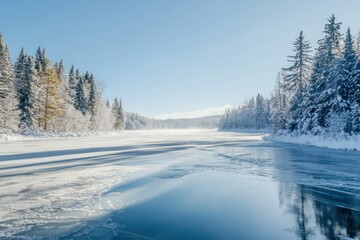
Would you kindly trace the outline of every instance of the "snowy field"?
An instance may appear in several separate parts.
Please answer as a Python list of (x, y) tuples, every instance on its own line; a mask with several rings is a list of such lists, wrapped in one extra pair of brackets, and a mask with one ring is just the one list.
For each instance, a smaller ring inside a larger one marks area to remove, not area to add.
[[(298, 239), (297, 235), (299, 225), (292, 210), (286, 210), (288, 204), (292, 209), (300, 194), (305, 199), (311, 232), (309, 239), (330, 239), (324, 229), (332, 227), (315, 221), (316, 215), (324, 209), (331, 213), (326, 221), (337, 221), (334, 234), (340, 238), (359, 239), (360, 229), (360, 186), (360, 155), (356, 152), (347, 152), (277, 143), (262, 140), (265, 134), (251, 133), (218, 132), (214, 130), (161, 130), (157, 131), (126, 131), (116, 136), (102, 136), (16, 140), (0, 143), (0, 239), (111, 239), (117, 235), (126, 239), (184, 239), (190, 237), (197, 239), (214, 239), (218, 238), (238, 239), (245, 236), (255, 239), (273, 234), (271, 239)], [(345, 210), (351, 214), (354, 226), (344, 225), (347, 220), (340, 214)], [(246, 208), (253, 209), (253, 217), (247, 218)], [(262, 221), (255, 232), (250, 230), (257, 221)], [(205, 224), (204, 218), (213, 219)], [(188, 230), (179, 231), (180, 226)]]

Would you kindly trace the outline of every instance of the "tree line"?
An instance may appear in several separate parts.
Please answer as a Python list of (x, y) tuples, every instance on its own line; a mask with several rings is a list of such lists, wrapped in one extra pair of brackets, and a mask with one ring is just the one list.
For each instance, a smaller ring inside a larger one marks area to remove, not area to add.
[[(305, 38), (302, 30), (293, 44), (294, 54), (288, 57), (291, 66), (282, 69), (278, 75), (274, 90), (269, 100), (268, 120), (275, 131), (279, 132), (295, 132), (301, 134), (309, 134), (318, 135), (330, 133), (338, 133), (355, 134), (360, 132), (360, 33), (356, 41), (349, 27), (345, 34), (341, 34), (341, 23), (332, 15), (327, 21), (323, 31), (324, 37), (317, 42), (317, 47), (314, 54), (309, 42)], [(222, 120), (222, 128), (229, 128), (227, 124), (237, 118), (237, 122), (241, 122), (243, 117), (248, 117), (245, 113), (249, 107), (244, 106), (226, 113)], [(242, 125), (230, 124), (231, 128), (242, 128)], [(252, 128), (260, 128), (257, 124)]]
[(53, 64), (47, 56), (45, 50), (39, 47), (36, 51), (35, 56), (30, 56), (22, 49), (15, 63), (11, 62), (9, 50), (0, 33), (0, 133), (13, 133), (17, 132), (30, 133), (33, 131), (86, 131), (119, 130), (123, 129), (125, 122), (125, 116), (121, 101), (115, 98), (111, 105), (108, 101), (102, 98), (102, 92), (93, 74), (87, 71), (83, 74), (73, 66), (67, 74), (62, 60)]
[(220, 121), (219, 126), (220, 129), (262, 129), (271, 127), (270, 110), (270, 101), (262, 96), (261, 94), (257, 94), (256, 98), (252, 98), (245, 104), (241, 106), (238, 106), (232, 109), (227, 109)]

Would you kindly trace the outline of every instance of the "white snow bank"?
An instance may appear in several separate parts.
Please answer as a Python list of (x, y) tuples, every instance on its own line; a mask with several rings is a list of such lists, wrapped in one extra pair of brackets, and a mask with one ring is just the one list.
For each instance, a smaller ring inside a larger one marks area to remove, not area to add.
[(10, 141), (25, 140), (39, 139), (48, 138), (54, 138), (75, 137), (82, 137), (101, 136), (115, 136), (119, 134), (121, 132), (117, 131), (110, 131), (88, 132), (63, 132), (41, 131), (26, 131), (19, 134), (0, 134), (0, 142)]
[(263, 128), (261, 129), (219, 129), (220, 132), (232, 132), (247, 133), (254, 134), (252, 133), (268, 134), (272, 133), (272, 129), (268, 128)]
[(356, 150), (360, 150), (360, 135), (350, 135), (343, 133), (334, 134), (314, 135), (300, 134), (296, 132), (279, 132), (266, 137), (264, 139), (280, 142), (305, 145), (311, 146), (331, 148), (333, 149)]

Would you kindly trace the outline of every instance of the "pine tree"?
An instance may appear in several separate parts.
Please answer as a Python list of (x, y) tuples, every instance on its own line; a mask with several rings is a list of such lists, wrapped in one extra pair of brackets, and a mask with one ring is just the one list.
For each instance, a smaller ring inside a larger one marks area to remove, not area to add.
[(305, 114), (302, 121), (303, 129), (307, 131), (311, 131), (315, 134), (321, 134), (328, 125), (327, 118), (331, 110), (330, 101), (333, 97), (335, 91), (334, 77), (337, 71), (337, 62), (341, 55), (341, 49), (340, 45), (341, 41), (341, 33), (339, 32), (341, 23), (336, 23), (334, 15), (332, 15), (325, 26), (325, 38), (319, 41), (319, 45), (314, 60), (313, 70), (308, 87), (307, 92), (306, 101), (304, 110)]
[[(354, 68), (352, 75), (351, 86), (351, 90), (350, 92), (352, 105), (351, 108), (352, 127), (352, 131), (358, 133), (360, 132), (360, 54), (357, 59), (357, 62)], [(359, 44), (360, 38), (360, 32), (358, 42)]]
[(71, 100), (69, 91), (70, 92), (68, 80), (67, 80), (65, 68), (62, 60), (59, 62), (60, 63), (55, 65), (57, 71), (57, 75), (59, 82), (59, 94), (62, 100), (62, 105), (69, 104), (73, 103), (72, 102), (72, 98)]
[(91, 118), (90, 116), (91, 126), (93, 130), (95, 130), (97, 125), (97, 118), (99, 111), (99, 106), (100, 102), (99, 98), (99, 94), (97, 90), (96, 84), (94, 79), (92, 75), (90, 86), (89, 97), (88, 104), (88, 108)]
[(112, 112), (115, 118), (114, 129), (116, 130), (120, 130), (124, 128), (125, 122), (125, 118), (122, 105), (121, 99), (119, 100), (116, 98), (115, 97), (112, 107)]
[[(34, 111), (33, 98), (31, 88), (31, 60), (27, 58), (26, 57), (26, 61), (24, 61), (22, 68), (21, 79), (18, 80), (21, 85), (18, 90), (19, 105), (20, 117), (20, 128), (23, 130), (21, 131), (31, 128), (34, 122), (34, 118), (35, 114)], [(18, 60), (17, 65), (17, 66), (21, 65), (19, 64), (20, 60)], [(21, 53), (20, 56), (22, 55)]]
[(75, 102), (76, 94), (76, 89), (75, 91), (78, 82), (78, 78), (77, 80), (74, 67), (74, 65), (72, 65), (71, 70), (70, 68), (68, 83), (69, 88), (69, 92), (70, 98), (73, 104)]
[(356, 47), (356, 51), (359, 58), (360, 56), (360, 31), (357, 36)]
[(35, 62), (33, 58), (29, 56), (27, 57), (26, 66), (26, 79), (29, 84), (29, 89), (32, 103), (33, 111), (32, 110), (33, 115), (31, 116), (32, 120), (32, 128), (35, 129), (38, 125), (39, 127), (39, 121), (38, 123), (40, 116), (41, 108), (43, 105), (43, 97), (44, 95), (42, 89), (42, 84), (41, 79), (35, 67)]
[[(333, 129), (333, 131), (343, 131), (349, 133), (352, 131), (351, 110), (352, 100), (351, 93), (354, 88), (352, 79), (354, 74), (353, 71), (357, 61), (356, 50), (355, 52), (353, 38), (351, 34), (350, 28), (348, 28), (345, 39), (344, 54), (343, 58), (338, 61), (337, 71), (334, 71), (333, 78), (335, 79), (333, 83), (334, 84), (333, 88), (335, 90), (330, 101), (330, 105), (331, 109), (328, 118), (332, 123), (332, 125), (340, 126), (341, 129)], [(338, 123), (336, 125), (335, 122), (337, 119)]]
[(262, 95), (258, 94), (256, 98), (256, 102), (255, 115), (256, 128), (260, 129), (268, 126), (268, 118), (265, 103), (265, 101)]
[(295, 56), (289, 56), (288, 61), (292, 63), (292, 66), (283, 69), (286, 73), (284, 80), (284, 86), (288, 91), (292, 91), (294, 92), (298, 91), (302, 91), (306, 85), (310, 74), (312, 57), (310, 56), (311, 50), (310, 44), (308, 41), (304, 40), (304, 36), (302, 30), (299, 36), (293, 44), (294, 48)]
[(307, 85), (311, 70), (311, 66), (312, 58), (310, 55), (311, 49), (309, 42), (304, 40), (304, 36), (301, 30), (299, 37), (293, 42), (295, 55), (293, 56), (289, 56), (290, 59), (288, 61), (294, 63), (291, 67), (282, 69), (287, 73), (284, 77), (284, 87), (291, 95), (288, 100), (290, 101), (289, 106), (290, 107), (284, 111), (289, 115), (285, 127), (291, 131), (293, 131), (299, 128), (299, 122), (302, 116), (302, 105), (304, 100), (305, 94), (305, 89)]
[(84, 86), (82, 78), (80, 76), (80, 80), (78, 82), (75, 91), (76, 89), (76, 95), (74, 105), (76, 110), (81, 111), (84, 116), (87, 112), (87, 105), (84, 93)]
[(29, 117), (31, 106), (29, 94), (29, 86), (26, 77), (26, 62), (27, 58), (24, 52), (24, 49), (22, 48), (18, 58), (15, 64), (15, 87), (17, 95), (18, 101), (18, 106), (20, 117), (20, 124), (21, 128), (25, 127), (30, 127), (32, 123), (31, 119)]
[(334, 14), (328, 19), (328, 23), (325, 26), (324, 32), (325, 34), (325, 38), (321, 40), (322, 44), (320, 44), (320, 47), (323, 47), (325, 51), (325, 56), (323, 59), (329, 68), (331, 66), (334, 60), (342, 55), (341, 46), (341, 41), (342, 35), (340, 32), (341, 24), (343, 23), (339, 22), (337, 24)]
[(15, 88), (17, 92), (19, 92), (23, 86), (22, 86), (24, 83), (25, 65), (26, 60), (26, 56), (24, 52), (24, 49), (22, 48), (15, 64), (14, 70), (15, 74)]
[(36, 70), (40, 73), (43, 69), (42, 70), (43, 62), (44, 62), (42, 54), (41, 48), (40, 45), (36, 51), (35, 58), (35, 66)]
[(119, 99), (119, 115), (120, 129), (124, 129), (125, 123), (125, 115), (123, 110), (122, 101), (123, 100)]
[(82, 80), (83, 78), (84, 90), (84, 95), (86, 100), (89, 100), (89, 95), (91, 87), (92, 81), (93, 79), (90, 78), (91, 75), (90, 74), (87, 70), (86, 73), (83, 75)]
[(283, 82), (283, 75), (282, 73), (278, 73), (276, 82), (275, 87), (272, 94), (271, 101), (271, 114), (272, 126), (275, 131), (277, 131), (281, 129), (284, 129), (287, 121), (287, 116), (286, 116), (288, 108), (287, 90), (285, 90)]
[(7, 47), (3, 40), (1, 33), (0, 36), (0, 133), (9, 133), (17, 131), (18, 120), (17, 115), (18, 117), (17, 107), (18, 101), (15, 93), (14, 78), (14, 74), (10, 59), (9, 52)]

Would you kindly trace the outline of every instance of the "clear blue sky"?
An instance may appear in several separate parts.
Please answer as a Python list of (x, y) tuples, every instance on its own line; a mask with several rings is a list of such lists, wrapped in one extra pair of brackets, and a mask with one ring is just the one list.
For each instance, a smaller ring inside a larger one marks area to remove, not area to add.
[(274, 80), (278, 71), (287, 65), (286, 56), (292, 53), (292, 43), (302, 29), (314, 47), (318, 39), (322, 37), (323, 27), (328, 17), (333, 13), (343, 24), (343, 33), (349, 25), (354, 33), (358, 33), (360, 26), (360, 0), (301, 0), (248, 0), (216, 0), (108, 0), (104, 1), (78, 0), (39, 0), (35, 1), (15, 0), (1, 0), (0, 5), (0, 29), (11, 51), (12, 59), (16, 59), (22, 45), (28, 54), (33, 54), (39, 45), (46, 48), (49, 56), (53, 61), (63, 59), (68, 69), (73, 64), (82, 71), (88, 70), (105, 83), (105, 97), (111, 99), (118, 95), (123, 99), (125, 110), (137, 112), (151, 116), (161, 113), (183, 111), (206, 107), (240, 103), (259, 92), (267, 95), (272, 91)]

